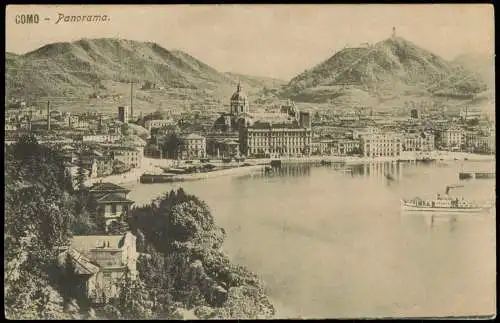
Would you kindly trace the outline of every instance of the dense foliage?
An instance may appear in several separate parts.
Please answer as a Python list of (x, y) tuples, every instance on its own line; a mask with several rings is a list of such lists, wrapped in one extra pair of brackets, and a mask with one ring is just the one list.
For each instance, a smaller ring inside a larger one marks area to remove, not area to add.
[(113, 168), (112, 174), (121, 174), (129, 172), (131, 169), (131, 167), (127, 165), (122, 161), (117, 159), (115, 159), (114, 161), (113, 159), (112, 170)]
[(162, 145), (160, 148), (163, 152), (163, 156), (167, 157), (168, 158), (175, 158), (179, 157), (177, 155), (181, 141), (180, 137), (178, 133), (167, 133), (165, 137)]
[(45, 319), (72, 318), (67, 309), (70, 303), (64, 301), (58, 289), (51, 283), (59, 273), (52, 268), (57, 254), (54, 248), (67, 242), (71, 234), (70, 230), (73, 220), (74, 202), (71, 196), (72, 190), (71, 180), (66, 176), (60, 156), (49, 148), (39, 145), (33, 136), (24, 136), (14, 145), (5, 149), (5, 185), (4, 268), (4, 304), (7, 317), (13, 319)]
[(5, 151), (5, 186), (4, 285), (6, 316), (11, 319), (57, 319), (114, 318), (118, 319), (185, 318), (247, 318), (270, 317), (274, 314), (274, 309), (265, 296), (260, 280), (241, 266), (233, 265), (221, 249), (225, 234), (223, 229), (217, 227), (208, 206), (196, 197), (185, 193), (182, 189), (165, 194), (147, 206), (133, 209), (130, 213), (111, 225), (109, 234), (123, 234), (130, 229), (137, 236), (137, 247), (140, 254), (138, 261), (138, 279), (132, 279), (130, 272), (121, 280), (120, 295), (101, 309), (93, 309), (81, 289), (75, 288), (79, 281), (69, 257), (61, 264), (58, 247), (67, 244), (72, 234), (94, 234), (99, 224), (90, 211), (94, 207), (84, 189), (74, 191), (70, 179), (65, 171), (62, 159), (55, 150), (38, 144), (33, 136), (25, 136)]
[(274, 309), (264, 294), (262, 283), (256, 276), (240, 266), (231, 264), (228, 258), (221, 250), (225, 235), (224, 230), (216, 226), (208, 206), (195, 196), (187, 194), (180, 188), (177, 192), (173, 191), (154, 201), (150, 205), (133, 210), (129, 222), (131, 229), (138, 235), (138, 245), (143, 253), (139, 259), (138, 270), (153, 299), (153, 310), (158, 313), (167, 313), (172, 317), (180, 307), (193, 311), (199, 318), (245, 318), (272, 317)]

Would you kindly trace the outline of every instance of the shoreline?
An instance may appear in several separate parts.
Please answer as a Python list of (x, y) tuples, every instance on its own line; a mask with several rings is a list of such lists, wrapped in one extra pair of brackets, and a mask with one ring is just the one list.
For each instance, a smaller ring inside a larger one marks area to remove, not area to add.
[(278, 301), (275, 297), (268, 296), (268, 298), (271, 303), (275, 309), (275, 314), (273, 318), (271, 319), (303, 319), (303, 318), (290, 308), (285, 306), (282, 302)]
[[(274, 159), (270, 158), (264, 159), (249, 159), (244, 162), (252, 164), (248, 166), (236, 165), (230, 168), (203, 173), (180, 174), (172, 176), (173, 182), (190, 181), (199, 180), (231, 175), (240, 175), (260, 169), (266, 165), (270, 164), (272, 160), (281, 160), (281, 164), (312, 164), (324, 162), (337, 162), (350, 164), (388, 162), (407, 161), (420, 161), (426, 158), (437, 160), (448, 160), (487, 161), (496, 161), (495, 155), (483, 155), (459, 152), (443, 152), (437, 151), (421, 156), (417, 156), (414, 154), (408, 154), (398, 157), (356, 157), (334, 156), (312, 156), (300, 158), (287, 157)], [(94, 178), (87, 180), (85, 184), (89, 186), (98, 182), (110, 182), (116, 184), (129, 184), (133, 182), (139, 182), (140, 176), (146, 173), (158, 173), (159, 167), (164, 167), (173, 166), (174, 160), (144, 158), (144, 162), (146, 166), (132, 170), (124, 174), (112, 175), (104, 177)]]
[(244, 166), (234, 167), (226, 169), (218, 170), (210, 172), (202, 173), (181, 174), (172, 176), (173, 179), (180, 181), (188, 181), (206, 179), (231, 175), (236, 175), (245, 174), (249, 172), (261, 169), (263, 165), (252, 165), (250, 166)]

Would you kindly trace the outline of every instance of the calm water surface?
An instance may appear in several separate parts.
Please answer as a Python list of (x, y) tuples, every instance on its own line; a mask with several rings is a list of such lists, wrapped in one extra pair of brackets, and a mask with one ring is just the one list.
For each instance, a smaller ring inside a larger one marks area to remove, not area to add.
[[(173, 188), (181, 187), (205, 200), (211, 208), (218, 224), (226, 229), (228, 235), (224, 248), (233, 260), (258, 273), (266, 282), (269, 294), (288, 314), (310, 318), (471, 315), (490, 315), (496, 312), (496, 247), (494, 211), (487, 215), (434, 216), (401, 215), (399, 199), (419, 196), (432, 198), (437, 193), (443, 193), (447, 184), (463, 184), (449, 194), (482, 201), (492, 201), (495, 197), (495, 180), (458, 181), (458, 172), (463, 169), (495, 169), (492, 162), (441, 161), (431, 164), (393, 163), (347, 166), (351, 171), (338, 172), (333, 166), (317, 167), (301, 165), (284, 167), (276, 173), (266, 175), (261, 172), (235, 177), (222, 177), (201, 181), (171, 184), (135, 184), (129, 187), (132, 191), (129, 196), (139, 204), (147, 203), (154, 197)], [(388, 180), (385, 175), (390, 173), (394, 180)]]

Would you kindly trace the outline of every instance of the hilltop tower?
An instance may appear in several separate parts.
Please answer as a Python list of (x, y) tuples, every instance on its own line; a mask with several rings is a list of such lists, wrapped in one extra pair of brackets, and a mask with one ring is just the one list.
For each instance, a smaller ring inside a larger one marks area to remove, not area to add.
[(394, 25), (392, 28), (392, 33), (391, 37), (394, 38), (396, 37), (396, 28)]

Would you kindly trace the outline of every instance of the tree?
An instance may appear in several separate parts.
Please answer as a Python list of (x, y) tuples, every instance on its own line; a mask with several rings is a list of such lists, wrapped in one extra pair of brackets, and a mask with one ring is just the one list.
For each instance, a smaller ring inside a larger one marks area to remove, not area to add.
[(124, 220), (123, 219), (123, 215), (119, 220), (115, 220), (111, 222), (108, 226), (108, 234), (113, 235), (124, 235), (128, 230), (129, 232), (129, 227), (128, 223)]
[(169, 133), (171, 134), (167, 134), (162, 148), (164, 153), (164, 157), (165, 155), (171, 158), (176, 158), (178, 150), (182, 142), (178, 134), (176, 133)]
[(11, 148), (6, 150), (5, 191), (4, 262), (5, 266), (4, 285), (6, 314), (10, 318), (64, 318), (59, 303), (60, 296), (49, 284), (49, 270), (55, 261), (57, 253), (55, 247), (66, 244), (70, 235), (70, 227), (73, 215), (73, 202), (68, 192), (64, 190), (66, 183), (63, 161), (50, 148), (39, 145), (33, 137), (24, 137)]
[(232, 265), (228, 257), (220, 250), (226, 233), (216, 225), (212, 215), (206, 203), (180, 189), (165, 194), (149, 205), (133, 209), (129, 221), (132, 231), (143, 234), (145, 242), (144, 251), (147, 255), (140, 256), (137, 265), (140, 279), (150, 293), (153, 311), (158, 312), (168, 311), (170, 317), (174, 317), (175, 309), (184, 308), (190, 309), (194, 308), (201, 309), (207, 306), (222, 307), (221, 311), (216, 311), (221, 317), (230, 318), (238, 317), (242, 318), (269, 317), (274, 313), (274, 309), (265, 296), (261, 282), (256, 276), (243, 267)]
[(234, 287), (229, 289), (228, 298), (223, 307), (217, 309), (215, 313), (215, 318), (226, 319), (246, 319), (250, 318), (257, 319), (267, 319), (272, 318), (275, 313), (275, 309), (258, 288), (246, 286), (239, 287)]
[(78, 160), (77, 172), (76, 181), (78, 189), (78, 190), (82, 192), (85, 188), (85, 182), (87, 178), (85, 171), (86, 171), (85, 166), (83, 162), (82, 156), (80, 156)]
[(71, 232), (75, 235), (89, 235), (96, 234), (100, 232), (98, 223), (96, 221), (95, 217), (89, 212), (87, 207), (82, 207), (79, 212), (75, 212), (75, 217), (72, 223), (71, 228)]
[(131, 168), (121, 161), (122, 160), (115, 159), (113, 161), (113, 174), (122, 174), (127, 172), (130, 171)]
[(151, 319), (153, 316), (152, 307), (153, 303), (144, 283), (139, 278), (133, 279), (129, 271), (127, 271), (121, 281), (119, 296), (117, 300), (117, 307), (125, 319)]

